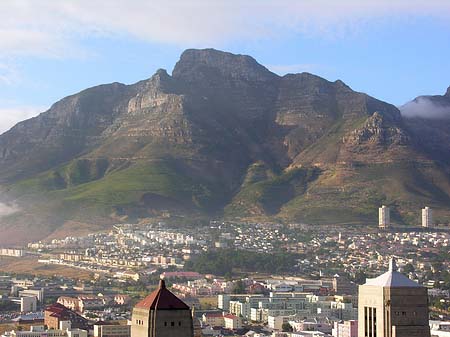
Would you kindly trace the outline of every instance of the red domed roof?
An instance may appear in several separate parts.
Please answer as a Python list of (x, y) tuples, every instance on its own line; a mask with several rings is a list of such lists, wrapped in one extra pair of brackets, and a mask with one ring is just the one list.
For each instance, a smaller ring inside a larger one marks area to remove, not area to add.
[(142, 300), (136, 304), (135, 308), (151, 310), (189, 310), (190, 308), (182, 301), (166, 288), (165, 281), (161, 279), (158, 289), (153, 292)]

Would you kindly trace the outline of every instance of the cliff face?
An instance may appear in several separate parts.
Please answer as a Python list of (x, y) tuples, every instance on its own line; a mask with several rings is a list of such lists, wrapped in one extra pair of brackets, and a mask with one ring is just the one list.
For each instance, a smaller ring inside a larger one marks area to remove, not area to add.
[[(116, 83), (91, 88), (61, 100), (39, 116), (18, 124), (0, 137), (0, 178), (4, 200), (17, 204), (20, 211), (3, 218), (3, 228), (15, 228), (15, 238), (21, 233), (42, 238), (53, 232), (75, 230), (73, 223), (86, 223), (95, 226), (144, 217), (179, 216), (209, 216), (277, 218), (288, 221), (321, 222), (344, 222), (376, 220), (375, 213), (379, 202), (390, 203), (397, 207), (398, 221), (407, 220), (413, 210), (425, 203), (437, 209), (445, 220), (448, 213), (448, 171), (443, 156), (448, 154), (449, 135), (442, 123), (427, 120), (425, 134), (416, 118), (403, 118), (396, 107), (351, 89), (341, 81), (332, 82), (308, 73), (279, 76), (271, 72), (250, 57), (208, 49), (184, 51), (170, 76), (165, 70), (159, 70), (149, 79), (128, 86)], [(440, 102), (450, 98), (449, 91), (436, 99)]]

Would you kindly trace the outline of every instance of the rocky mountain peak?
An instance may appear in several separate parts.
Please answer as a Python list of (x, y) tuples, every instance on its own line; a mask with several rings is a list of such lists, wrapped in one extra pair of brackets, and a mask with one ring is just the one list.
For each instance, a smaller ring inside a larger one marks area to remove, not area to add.
[(346, 83), (339, 79), (334, 82), (336, 85), (337, 86), (343, 89), (350, 90), (352, 89), (346, 84)]
[(153, 76), (166, 77), (171, 77), (168, 74), (166, 69), (160, 68), (155, 72), (155, 75)]
[(206, 77), (217, 76), (233, 79), (250, 81), (255, 82), (273, 80), (279, 76), (271, 72), (266, 68), (258, 63), (254, 58), (246, 55), (237, 55), (227, 52), (220, 51), (213, 49), (189, 49), (183, 52), (172, 73), (173, 77), (189, 81), (201, 79)]
[(41, 115), (20, 123), (0, 137), (0, 202), (15, 201), (20, 209), (14, 217), (0, 218), (0, 246), (13, 232), (18, 241), (40, 240), (58, 230), (71, 230), (72, 223), (81, 223), (104, 231), (104, 225), (153, 217), (184, 217), (203, 218), (224, 215), (228, 218), (268, 217), (301, 223), (376, 223), (376, 208), (387, 199), (398, 205), (395, 212), (412, 224), (411, 215), (428, 203), (450, 220), (450, 124), (449, 117), (450, 87), (444, 96), (425, 96), (414, 101), (409, 116), (427, 116), (427, 118), (407, 118), (394, 106), (352, 89), (340, 80), (334, 82), (309, 73), (276, 75), (250, 57), (209, 49), (199, 50), (189, 49), (182, 54), (171, 75), (161, 68), (151, 77), (131, 85), (116, 83), (90, 88), (61, 100)]

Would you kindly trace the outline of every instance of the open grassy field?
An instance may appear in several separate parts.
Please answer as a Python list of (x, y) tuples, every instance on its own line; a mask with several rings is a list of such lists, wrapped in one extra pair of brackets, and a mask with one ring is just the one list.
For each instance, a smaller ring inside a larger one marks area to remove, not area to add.
[(217, 296), (209, 296), (205, 297), (199, 297), (198, 299), (200, 303), (200, 307), (199, 309), (205, 310), (217, 308), (218, 303)]
[(51, 277), (52, 276), (61, 276), (74, 279), (87, 280), (91, 279), (93, 273), (79, 269), (56, 265), (49, 265), (38, 263), (38, 257), (25, 257), (21, 258), (5, 257), (0, 257), (0, 270), (7, 273), (27, 274)]

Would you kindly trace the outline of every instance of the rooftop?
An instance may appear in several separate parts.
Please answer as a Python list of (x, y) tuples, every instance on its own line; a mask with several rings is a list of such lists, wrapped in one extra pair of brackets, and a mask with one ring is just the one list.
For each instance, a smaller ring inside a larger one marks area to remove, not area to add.
[(142, 300), (136, 304), (135, 308), (151, 310), (189, 310), (189, 306), (188, 306), (171, 292), (167, 289), (164, 280), (160, 280), (159, 287), (153, 292)]
[(365, 285), (368, 285), (384, 287), (422, 287), (422, 286), (406, 277), (406, 276), (398, 272), (394, 258), (392, 258), (389, 265), (389, 271), (375, 278), (371, 279), (367, 279)]

